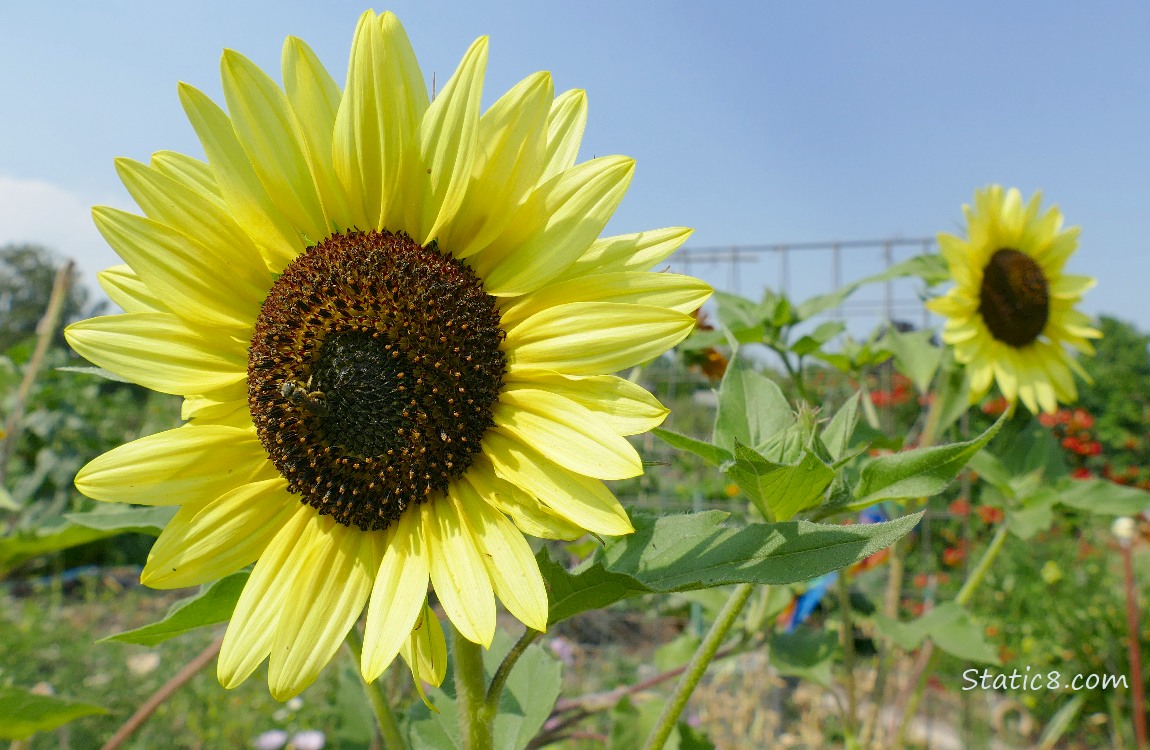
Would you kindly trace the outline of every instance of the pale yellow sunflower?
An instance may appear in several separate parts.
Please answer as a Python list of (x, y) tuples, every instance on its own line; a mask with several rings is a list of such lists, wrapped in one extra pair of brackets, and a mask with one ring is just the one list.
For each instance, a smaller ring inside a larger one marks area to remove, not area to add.
[(1062, 229), (1063, 216), (1056, 206), (1042, 212), (1040, 192), (1024, 205), (1018, 190), (994, 185), (975, 192), (974, 206), (963, 206), (967, 222), (967, 239), (940, 233), (939, 246), (955, 284), (944, 296), (928, 301), (928, 309), (947, 318), (942, 340), (953, 347), (956, 359), (970, 369), (972, 403), (983, 397), (995, 381), (1011, 406), (1020, 399), (1031, 412), (1055, 412), (1059, 402), (1070, 403), (1078, 397), (1071, 371), (1089, 379), (1067, 347), (1092, 355), (1091, 339), (1101, 335), (1075, 306), (1095, 283), (1094, 278), (1063, 273), (1064, 264), (1077, 248), (1078, 227)]
[(185, 426), (126, 444), (92, 461), (76, 477), (79, 490), (99, 500), (180, 507), (150, 553), (142, 578), (150, 587), (177, 588), (201, 584), (255, 563), (227, 630), (217, 669), (222, 684), (233, 688), (268, 658), (270, 691), (280, 701), (296, 695), (315, 679), (366, 608), (362, 674), (372, 681), (401, 653), (419, 677), (438, 684), (445, 666), (444, 635), (427, 601), (429, 583), (459, 634), (488, 646), (496, 628), (496, 597), (529, 628), (547, 627), (548, 596), (525, 534), (561, 539), (632, 532), (627, 514), (602, 481), (640, 475), (643, 463), (624, 436), (650, 430), (667, 412), (646, 390), (611, 373), (648, 361), (687, 337), (710, 288), (689, 276), (648, 272), (689, 236), (682, 227), (598, 238), (632, 180), (633, 160), (615, 155), (575, 164), (587, 112), (582, 90), (555, 96), (548, 73), (530, 75), (480, 113), (488, 40), (478, 39), (433, 101), (399, 20), (368, 11), (359, 21), (342, 92), (305, 43), (289, 37), (283, 51), (283, 89), (241, 54), (226, 50), (221, 63), (227, 113), (190, 85), (180, 84), (179, 96), (208, 160), (160, 151), (148, 165), (121, 158), (116, 168), (144, 217), (100, 206), (93, 211), (99, 230), (126, 263), (101, 273), (101, 284), (126, 312), (69, 326), (68, 341), (87, 359), (148, 388), (184, 397)]

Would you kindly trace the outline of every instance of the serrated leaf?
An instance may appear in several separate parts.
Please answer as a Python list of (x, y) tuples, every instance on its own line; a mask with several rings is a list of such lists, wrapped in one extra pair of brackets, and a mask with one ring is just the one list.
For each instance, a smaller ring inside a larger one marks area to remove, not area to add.
[(200, 627), (223, 622), (231, 618), (233, 611), (249, 575), (249, 571), (240, 571), (212, 583), (197, 595), (174, 603), (161, 621), (106, 637), (101, 641), (113, 641), (152, 646)]
[(549, 591), (550, 622), (554, 623), (584, 611), (602, 608), (623, 599), (645, 594), (685, 591), (737, 583), (785, 584), (805, 580), (845, 567), (886, 547), (911, 530), (921, 517), (921, 513), (882, 523), (848, 526), (797, 521), (738, 525), (725, 523), (729, 514), (719, 511), (656, 518), (637, 514), (632, 520), (637, 532), (609, 541), (600, 554), (569, 573), (552, 560), (545, 547), (536, 556)]
[(52, 696), (44, 696), (35, 694), (12, 687), (0, 686), (0, 739), (13, 740), (22, 740), (42, 731), (49, 731), (83, 716), (108, 713), (106, 709), (95, 705), (72, 701)]
[(759, 447), (795, 421), (789, 403), (777, 384), (764, 375), (752, 369), (741, 354), (735, 353), (721, 381), (718, 396), (718, 407), (714, 429), (713, 443), (729, 451), (733, 451), (736, 440), (746, 445)]
[(799, 460), (792, 464), (775, 463), (736, 441), (734, 460), (724, 466), (724, 471), (745, 492), (750, 496), (765, 517), (770, 520), (787, 521), (797, 513), (819, 504), (827, 488), (835, 476), (835, 472), (811, 452), (803, 452)]
[(92, 529), (117, 533), (140, 533), (158, 536), (178, 510), (176, 506), (133, 507), (112, 504), (99, 506), (97, 510), (81, 513), (66, 513), (65, 518), (79, 525)]
[(976, 453), (990, 441), (1002, 426), (1005, 417), (1000, 419), (979, 436), (969, 441), (913, 450), (874, 458), (862, 468), (859, 481), (853, 491), (855, 499), (848, 505), (847, 510), (858, 510), (884, 500), (932, 496), (942, 492)]
[(731, 453), (727, 450), (718, 446), (661, 428), (654, 428), (651, 433), (673, 447), (690, 452), (702, 458), (709, 463), (715, 466), (719, 466), (732, 459)]

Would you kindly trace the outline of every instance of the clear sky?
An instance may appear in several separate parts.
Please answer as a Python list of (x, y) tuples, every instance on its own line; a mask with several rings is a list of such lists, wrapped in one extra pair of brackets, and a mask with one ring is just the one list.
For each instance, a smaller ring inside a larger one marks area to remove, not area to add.
[[(1114, 314), (1149, 330), (1150, 208), (1150, 5), (1143, 2), (948, 3), (898, 2), (554, 2), (454, 3), (400, 0), (390, 5), (407, 28), (427, 79), (446, 80), (475, 36), (492, 37), (484, 100), (489, 103), (528, 73), (550, 69), (558, 89), (586, 88), (591, 112), (581, 158), (622, 152), (638, 159), (637, 177), (608, 231), (623, 232), (673, 225), (695, 226), (694, 246), (927, 236), (960, 228), (961, 208), (976, 187), (997, 181), (1029, 194), (1038, 188), (1083, 230), (1081, 248), (1069, 270), (1098, 276), (1099, 284), (1085, 299), (1087, 312)], [(361, 2), (334, 1), (82, 2), (0, 0), (0, 241), (39, 241), (77, 259), (94, 287), (94, 270), (118, 262), (91, 225), (88, 210), (93, 203), (133, 208), (112, 167), (116, 155), (144, 160), (157, 149), (203, 154), (176, 100), (176, 81), (188, 81), (221, 102), (218, 62), (223, 47), (238, 49), (278, 79), (280, 50), (286, 34), (304, 38), (341, 82)], [(826, 265), (806, 270), (814, 291), (829, 290)]]

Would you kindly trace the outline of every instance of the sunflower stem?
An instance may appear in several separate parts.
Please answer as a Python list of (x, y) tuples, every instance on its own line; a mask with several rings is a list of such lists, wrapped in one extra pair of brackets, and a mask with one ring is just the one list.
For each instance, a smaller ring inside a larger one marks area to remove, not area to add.
[[(394, 716), (391, 711), (378, 680), (368, 682), (361, 678), (365, 694), (379, 730), (386, 750), (406, 750), (407, 746)], [(356, 670), (359, 674), (363, 645), (363, 641), (357, 627), (353, 626), (346, 637), (346, 644), (355, 664)]]
[[(1000, 523), (993, 538), (974, 569), (970, 573), (953, 601), (964, 608), (968, 604), (985, 577), (989, 569), (1003, 547), (1007, 537), (1007, 528), (1005, 523)], [(929, 642), (923, 647), (926, 657), (921, 670), (918, 674), (912, 697), (904, 709), (893, 747), (898, 748), (903, 747), (910, 721), (917, 710), (938, 651)]]
[(486, 695), (482, 647), (470, 641), (456, 630), (452, 642), (454, 661), (454, 675), (459, 713), (460, 728), (465, 750), (493, 750), (493, 724), (494, 714), (486, 711)]
[(540, 636), (541, 632), (528, 627), (524, 634), (514, 645), (505, 657), (494, 675), (486, 693), (485, 706), (487, 713), (492, 721), (497, 712), (499, 703), (506, 681), (519, 658), (531, 644)]
[(642, 750), (662, 750), (695, 688), (703, 676), (754, 589), (754, 584), (745, 583), (737, 586), (691, 659), (646, 741)]

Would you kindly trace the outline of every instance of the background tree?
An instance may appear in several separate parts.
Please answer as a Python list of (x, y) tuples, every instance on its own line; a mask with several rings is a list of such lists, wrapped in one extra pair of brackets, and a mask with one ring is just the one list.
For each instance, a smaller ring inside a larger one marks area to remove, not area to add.
[[(13, 244), (0, 248), (0, 352), (6, 351), (14, 345), (34, 335), (37, 324), (44, 314), (56, 274), (62, 263), (50, 250), (43, 246), (34, 244)], [(84, 311), (88, 298), (87, 290), (79, 282), (79, 274), (74, 271), (60, 319), (67, 323), (96, 311)], [(58, 334), (56, 344), (65, 346), (62, 334)]]

